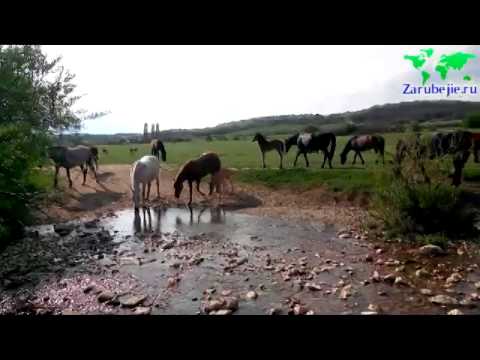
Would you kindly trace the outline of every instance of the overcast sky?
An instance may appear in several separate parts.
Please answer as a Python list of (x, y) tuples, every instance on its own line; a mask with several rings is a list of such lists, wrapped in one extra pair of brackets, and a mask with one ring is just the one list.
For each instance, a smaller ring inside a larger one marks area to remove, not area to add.
[[(75, 106), (92, 112), (111, 111), (110, 115), (98, 119), (86, 121), (82, 132), (109, 134), (123, 132), (143, 132), (143, 123), (159, 122), (161, 130), (176, 128), (201, 128), (226, 122), (270, 115), (316, 113), (324, 115), (337, 112), (358, 110), (378, 104), (411, 100), (434, 99), (426, 96), (406, 96), (401, 93), (404, 81), (420, 86), (420, 74), (402, 57), (406, 54), (418, 54), (420, 49), (431, 47), (435, 49), (434, 56), (453, 51), (473, 51), (478, 57), (465, 66), (465, 73), (478, 74), (470, 84), (478, 84), (480, 77), (480, 46), (439, 46), (422, 45), (354, 46), (98, 46), (48, 46), (42, 47), (50, 57), (61, 55), (66, 68), (76, 74), (77, 94), (86, 94)], [(434, 84), (445, 84), (436, 73), (432, 77)], [(480, 95), (475, 95), (464, 100), (478, 100)]]

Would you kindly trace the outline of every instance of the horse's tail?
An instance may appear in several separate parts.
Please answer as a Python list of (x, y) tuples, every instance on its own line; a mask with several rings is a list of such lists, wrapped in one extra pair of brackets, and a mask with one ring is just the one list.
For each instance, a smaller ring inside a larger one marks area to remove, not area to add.
[(330, 147), (329, 155), (330, 162), (333, 159), (336, 147), (336, 137), (332, 132), (330, 135), (331, 142), (330, 140)]

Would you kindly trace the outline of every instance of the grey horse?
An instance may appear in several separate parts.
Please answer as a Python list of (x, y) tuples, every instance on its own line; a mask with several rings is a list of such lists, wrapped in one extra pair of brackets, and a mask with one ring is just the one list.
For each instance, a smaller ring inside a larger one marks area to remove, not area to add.
[(58, 174), (60, 167), (65, 167), (69, 183), (69, 187), (72, 188), (72, 181), (70, 175), (70, 169), (79, 165), (83, 173), (83, 181), (82, 185), (85, 185), (88, 168), (93, 172), (96, 182), (98, 182), (95, 166), (98, 160), (98, 148), (81, 145), (73, 147), (59, 146), (48, 147), (48, 156), (55, 162), (55, 170), (54, 187), (57, 187), (58, 183)]

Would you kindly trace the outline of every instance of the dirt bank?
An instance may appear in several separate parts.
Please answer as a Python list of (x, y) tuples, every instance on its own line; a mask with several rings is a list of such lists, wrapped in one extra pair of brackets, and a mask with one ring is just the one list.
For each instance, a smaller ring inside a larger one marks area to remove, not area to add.
[[(273, 190), (263, 186), (257, 185), (235, 184), (235, 194), (223, 196), (223, 205), (227, 208), (238, 209), (252, 215), (263, 215), (293, 219), (299, 219), (342, 226), (353, 226), (358, 227), (360, 222), (365, 218), (366, 197), (361, 195), (355, 197), (332, 193), (320, 188), (303, 191), (288, 189)], [(130, 165), (103, 165), (99, 172), (99, 183), (96, 183), (90, 175), (85, 186), (81, 186), (82, 176), (78, 168), (72, 171), (73, 188), (69, 190), (64, 181), (60, 186), (62, 192), (48, 200), (45, 204), (47, 216), (39, 214), (40, 223), (62, 222), (80, 218), (97, 218), (107, 213), (132, 206), (129, 179)], [(156, 187), (152, 185), (151, 196), (151, 205), (176, 206), (183, 206), (188, 201), (188, 188), (185, 188), (180, 199), (175, 199), (173, 195), (173, 183), (175, 171), (162, 170), (160, 184), (160, 199), (156, 199)], [(194, 191), (194, 205), (215, 205), (219, 203), (218, 197), (204, 198)], [(202, 188), (206, 193), (207, 187), (205, 178)]]

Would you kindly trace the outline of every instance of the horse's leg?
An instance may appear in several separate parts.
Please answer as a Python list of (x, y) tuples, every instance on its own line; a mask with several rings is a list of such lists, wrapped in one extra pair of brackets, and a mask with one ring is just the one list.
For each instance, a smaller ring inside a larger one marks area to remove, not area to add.
[(358, 152), (355, 152), (355, 154), (353, 160), (352, 165), (355, 165), (357, 156), (358, 156)]
[(283, 167), (283, 156), (281, 151), (279, 149), (278, 151), (280, 158), (280, 169), (284, 168)]
[(327, 158), (327, 152), (326, 150), (322, 150), (324, 154), (324, 160), (322, 166), (323, 169), (325, 166), (325, 165)]
[(305, 160), (307, 169), (309, 167), (309, 163), (308, 159), (307, 154), (306, 152), (303, 153)]
[(156, 179), (157, 191), (157, 197), (160, 198), (159, 187), (159, 180), (158, 175)]
[(73, 184), (70, 176), (70, 169), (68, 168), (66, 168), (66, 171), (69, 182), (69, 186), (71, 189)]
[(263, 168), (266, 168), (265, 159), (265, 153), (266, 152), (262, 151), (262, 158)]
[(148, 202), (150, 193), (151, 187), (151, 181), (149, 181), (147, 187), (147, 197), (146, 199)]
[(142, 202), (145, 203), (146, 195), (146, 184), (144, 183), (142, 183)]
[(85, 185), (86, 180), (87, 170), (83, 165), (82, 163), (80, 166), (80, 167), (83, 174), (83, 181), (82, 185)]
[(361, 154), (361, 152), (358, 152), (358, 154), (361, 160), (363, 165), (365, 164), (365, 162)]
[(197, 184), (196, 188), (198, 192), (199, 193), (203, 196), (205, 196), (205, 195), (200, 189), (200, 180), (197, 180), (196, 183)]
[(191, 205), (192, 201), (192, 181), (190, 180), (188, 180), (189, 188), (189, 192), (190, 198), (189, 196), (189, 201), (188, 205)]
[(55, 166), (55, 172), (54, 183), (54, 187), (56, 188), (58, 184), (58, 180), (59, 166)]
[(294, 167), (296, 167), (297, 162), (299, 155), (300, 157), (301, 152), (299, 151), (297, 151), (297, 153), (296, 157), (294, 161)]

